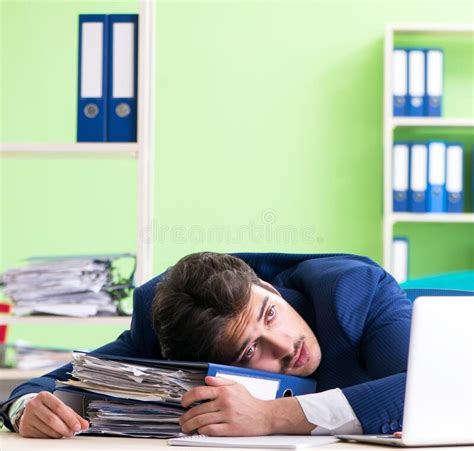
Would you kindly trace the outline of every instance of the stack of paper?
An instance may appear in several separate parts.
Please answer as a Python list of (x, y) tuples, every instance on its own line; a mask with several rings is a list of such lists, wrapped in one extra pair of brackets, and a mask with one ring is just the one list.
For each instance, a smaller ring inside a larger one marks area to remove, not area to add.
[[(206, 371), (195, 369), (180, 369), (169, 366), (154, 365), (150, 366), (140, 365), (77, 352), (73, 352), (73, 377), (78, 380), (57, 381), (55, 394), (69, 404), (71, 403), (71, 394), (81, 396), (81, 406), (85, 391), (92, 395), (86, 397), (89, 402), (85, 414), (92, 424), (87, 433), (102, 433), (135, 436), (160, 437), (164, 438), (178, 436), (180, 431), (179, 418), (186, 410), (180, 406), (181, 396), (194, 386), (203, 385)], [(66, 391), (69, 398), (61, 398), (61, 391)]]
[(202, 385), (206, 374), (204, 370), (188, 369), (184, 370), (170, 367), (161, 367), (138, 365), (104, 358), (85, 353), (73, 352), (73, 370), (71, 375), (78, 380), (58, 381), (57, 386), (69, 386), (100, 394), (129, 400), (174, 402), (179, 403), (184, 393), (195, 386)]
[(13, 345), (8, 346), (14, 349), (15, 353), (15, 367), (22, 370), (30, 370), (46, 368), (57, 368), (71, 361), (72, 351), (63, 349), (44, 347), (38, 347), (27, 344), (21, 341), (18, 341)]
[(180, 435), (181, 429), (179, 423), (179, 417), (187, 410), (178, 405), (160, 403), (140, 403), (128, 401), (106, 401), (94, 400), (89, 403), (88, 410), (88, 416), (91, 423), (91, 427), (88, 432), (93, 433), (120, 435), (140, 437), (158, 437), (163, 438), (176, 437)]
[(117, 306), (115, 300), (121, 297), (113, 294), (112, 257), (82, 257), (56, 258), (52, 257), (37, 261), (30, 262), (27, 266), (8, 270), (0, 276), (0, 284), (4, 285), (4, 294), (10, 297), (14, 304), (13, 312), (17, 315), (21, 316), (33, 314), (50, 314), (83, 317), (99, 315), (112, 315), (117, 314)]

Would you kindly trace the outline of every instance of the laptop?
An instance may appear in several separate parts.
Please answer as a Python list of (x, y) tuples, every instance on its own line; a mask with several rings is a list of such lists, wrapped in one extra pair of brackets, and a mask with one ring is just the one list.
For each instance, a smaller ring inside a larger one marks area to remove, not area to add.
[(418, 297), (414, 302), (409, 351), (404, 409), (403, 430), (401, 437), (390, 435), (336, 435), (341, 440), (401, 446), (465, 445), (474, 444), (474, 296), (462, 297), (448, 296), (450, 297)]

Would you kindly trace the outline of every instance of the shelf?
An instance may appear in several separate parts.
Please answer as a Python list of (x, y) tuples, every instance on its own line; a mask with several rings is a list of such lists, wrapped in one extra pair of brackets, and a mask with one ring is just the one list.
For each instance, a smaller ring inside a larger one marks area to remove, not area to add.
[(470, 24), (440, 24), (418, 23), (414, 23), (412, 24), (392, 24), (388, 26), (388, 30), (394, 33), (410, 33), (423, 34), (446, 33), (474, 33), (474, 25)]
[(407, 222), (437, 223), (474, 223), (474, 213), (393, 213), (386, 216), (389, 221), (390, 219), (392, 223)]
[(23, 370), (15, 368), (0, 368), (0, 381), (15, 381), (28, 380), (33, 378), (38, 377), (51, 371), (63, 365), (59, 363), (57, 367), (45, 368), (29, 370)]
[(19, 156), (23, 155), (32, 156), (76, 156), (80, 155), (95, 156), (103, 156), (137, 158), (139, 147), (138, 143), (117, 143), (102, 142), (98, 143), (56, 143), (52, 144), (40, 143), (0, 143), (0, 155), (9, 156)]
[(42, 316), (26, 316), (22, 317), (12, 316), (0, 316), (0, 323), (7, 324), (14, 324), (35, 325), (39, 326), (46, 325), (72, 325), (81, 326), (85, 325), (90, 326), (122, 325), (128, 327), (130, 326), (131, 316), (105, 316), (80, 318), (48, 315)]
[(432, 117), (395, 117), (390, 120), (391, 128), (404, 127), (447, 127), (451, 128), (455, 127), (462, 128), (474, 127), (474, 118), (454, 118)]

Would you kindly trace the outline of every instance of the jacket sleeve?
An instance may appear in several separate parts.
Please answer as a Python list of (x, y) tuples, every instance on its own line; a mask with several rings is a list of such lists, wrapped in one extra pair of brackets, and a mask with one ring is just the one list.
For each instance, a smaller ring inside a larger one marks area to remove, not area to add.
[[(8, 399), (0, 404), (0, 423), (3, 418), (4, 425), (11, 430), (14, 430), (9, 420), (8, 411), (10, 406), (15, 400), (24, 395), (30, 393), (37, 393), (41, 391), (46, 391), (53, 392), (55, 389), (55, 380), (67, 380), (69, 377), (68, 373), (72, 371), (72, 364), (70, 363), (40, 377), (34, 378), (18, 386), (13, 390)], [(141, 336), (134, 330), (137, 329), (135, 310), (137, 303), (142, 302), (140, 287), (134, 291), (134, 315), (132, 322), (131, 330), (124, 331), (116, 340), (93, 351), (105, 354), (130, 357), (137, 357), (141, 356), (140, 348), (141, 340)]]
[(389, 433), (402, 429), (403, 412), (412, 306), (406, 295), (392, 276), (377, 265), (360, 264), (344, 272), (334, 284), (334, 296), (339, 300), (336, 304), (336, 313), (349, 341), (357, 351), (369, 375), (373, 380), (350, 387), (346, 387), (342, 390), (358, 418), (365, 434), (382, 433)]

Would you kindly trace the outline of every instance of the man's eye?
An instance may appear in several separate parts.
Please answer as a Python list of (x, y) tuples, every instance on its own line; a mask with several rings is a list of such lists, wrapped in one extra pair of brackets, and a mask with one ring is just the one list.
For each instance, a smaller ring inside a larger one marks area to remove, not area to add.
[(250, 347), (244, 356), (242, 360), (245, 362), (250, 360), (253, 356), (255, 352), (256, 348), (256, 346), (254, 345)]
[(269, 321), (273, 320), (276, 315), (276, 310), (275, 306), (272, 306), (272, 307), (268, 309), (267, 316), (267, 321)]

